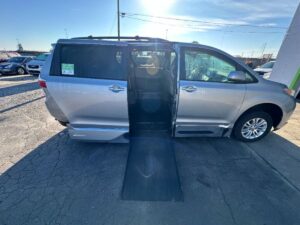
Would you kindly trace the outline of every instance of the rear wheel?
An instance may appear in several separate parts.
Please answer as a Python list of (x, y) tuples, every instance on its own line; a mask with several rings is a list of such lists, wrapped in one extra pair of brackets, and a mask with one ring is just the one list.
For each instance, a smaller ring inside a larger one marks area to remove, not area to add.
[(58, 119), (58, 121), (61, 125), (66, 127), (67, 126), (67, 122), (59, 121)]
[(267, 135), (270, 131), (273, 125), (273, 122), (271, 117), (268, 113), (260, 111), (256, 112), (252, 112), (242, 116), (236, 123), (233, 132), (234, 137), (239, 140), (246, 142), (252, 142), (257, 141), (261, 139)]
[(21, 67), (20, 66), (17, 70), (17, 74), (20, 75), (24, 75), (25, 74), (25, 70)]

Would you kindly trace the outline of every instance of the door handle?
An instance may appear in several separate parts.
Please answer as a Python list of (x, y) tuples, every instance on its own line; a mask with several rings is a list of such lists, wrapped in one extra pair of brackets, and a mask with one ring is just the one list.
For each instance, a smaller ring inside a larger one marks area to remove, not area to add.
[(193, 92), (197, 90), (197, 87), (193, 86), (185, 86), (181, 88), (183, 89), (181, 90), (184, 90), (188, 92)]
[(109, 90), (116, 93), (121, 92), (119, 91), (123, 91), (126, 89), (123, 87), (121, 87), (117, 85), (113, 85), (109, 87)]

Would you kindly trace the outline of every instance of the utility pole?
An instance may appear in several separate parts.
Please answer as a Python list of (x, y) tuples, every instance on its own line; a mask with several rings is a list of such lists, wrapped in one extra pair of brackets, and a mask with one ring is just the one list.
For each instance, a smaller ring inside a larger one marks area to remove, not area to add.
[(118, 41), (120, 41), (120, 13), (119, 4), (119, 0), (117, 0), (117, 13), (118, 27), (117, 25), (118, 33)]
[(264, 56), (264, 52), (266, 48), (267, 43), (265, 42), (262, 47), (261, 58), (261, 63), (265, 63), (263, 56)]
[(65, 33), (65, 36), (68, 40), (69, 37), (67, 28), (64, 29)]
[(261, 58), (263, 58), (263, 55), (267, 45), (267, 43), (265, 42), (262, 47)]

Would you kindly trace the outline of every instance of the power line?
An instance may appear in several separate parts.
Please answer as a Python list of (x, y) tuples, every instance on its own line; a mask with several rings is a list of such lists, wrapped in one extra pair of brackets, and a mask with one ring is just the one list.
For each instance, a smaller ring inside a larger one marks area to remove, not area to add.
[(113, 20), (112, 26), (110, 30), (109, 35), (111, 35), (114, 27), (115, 27), (116, 19), (117, 21), (117, 16), (115, 16)]
[(127, 16), (123, 14), (122, 13), (122, 17), (125, 18), (126, 18), (139, 21), (153, 23), (162, 25), (173, 26), (178, 27), (191, 29), (198, 30), (209, 29), (209, 31), (213, 32), (217, 31), (216, 32), (235, 33), (248, 33), (267, 34), (281, 34), (286, 32), (284, 31), (272, 31), (268, 32), (262, 31), (239, 31), (229, 30), (215, 29), (211, 27), (202, 27), (198, 25), (182, 24), (183, 25), (178, 24), (174, 24), (161, 22), (157, 21), (150, 20), (138, 18), (133, 16)]
[(157, 16), (150, 15), (146, 14), (132, 13), (123, 12), (121, 13), (122, 17), (134, 16), (135, 17), (144, 17), (160, 19), (171, 20), (187, 22), (200, 23), (209, 24), (219, 26), (231, 26), (250, 27), (262, 28), (273, 29), (288, 29), (288, 27), (276, 26), (259, 25), (249, 24), (240, 24), (221, 22), (216, 22), (200, 20), (184, 19), (171, 17)]

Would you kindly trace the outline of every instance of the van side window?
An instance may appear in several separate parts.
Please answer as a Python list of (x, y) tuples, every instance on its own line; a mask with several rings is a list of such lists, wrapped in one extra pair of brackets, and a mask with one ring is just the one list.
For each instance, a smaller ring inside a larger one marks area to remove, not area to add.
[(109, 79), (118, 80), (122, 80), (126, 79), (125, 75), (126, 75), (124, 59), (123, 55), (123, 51), (121, 47), (113, 46), (106, 46), (84, 45), (64, 45), (61, 47), (60, 62), (60, 68), (61, 66), (60, 75), (63, 76), (72, 76), (84, 78)]
[(214, 82), (224, 82), (224, 83), (228, 82), (228, 76), (232, 71), (236, 71), (236, 66), (228, 62), (209, 53), (199, 51), (195, 50), (185, 50), (184, 55), (185, 80), (201, 81)]
[(251, 75), (247, 72), (245, 72), (246, 76), (246, 81), (250, 83), (254, 82), (255, 81)]

